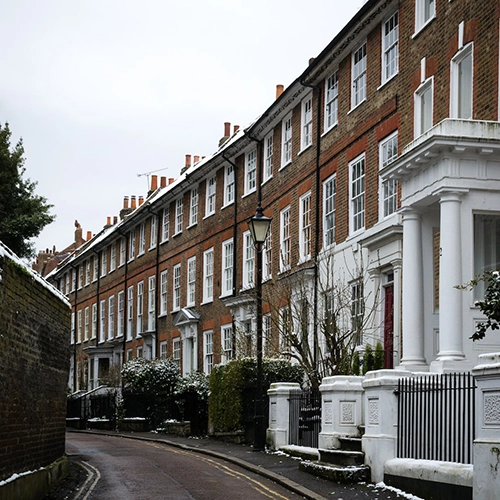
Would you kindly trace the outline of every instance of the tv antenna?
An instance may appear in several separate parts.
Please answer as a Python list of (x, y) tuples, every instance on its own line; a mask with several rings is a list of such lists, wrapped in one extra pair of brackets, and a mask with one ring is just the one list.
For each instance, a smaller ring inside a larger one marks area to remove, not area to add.
[(138, 177), (147, 176), (147, 189), (149, 192), (150, 184), (150, 175), (164, 170), (168, 170), (168, 167), (163, 167), (165, 168), (158, 169), (156, 170), (143, 173), (138, 173), (137, 175)]

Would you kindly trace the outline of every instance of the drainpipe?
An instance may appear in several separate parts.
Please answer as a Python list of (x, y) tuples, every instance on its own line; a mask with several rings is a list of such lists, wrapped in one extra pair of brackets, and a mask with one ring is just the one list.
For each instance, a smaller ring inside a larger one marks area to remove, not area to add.
[(97, 269), (97, 274), (96, 297), (97, 318), (96, 333), (95, 343), (96, 347), (98, 347), (99, 337), (97, 333), (97, 325), (100, 325), (100, 309), (99, 305), (100, 299), (100, 288), (101, 262), (100, 253), (95, 250), (93, 250), (93, 254), (97, 255), (98, 264)]
[(318, 282), (319, 278), (318, 263), (318, 259), (320, 240), (319, 241), (320, 222), (320, 172), (321, 138), (321, 107), (322, 89), (321, 85), (313, 85), (301, 80), (300, 83), (302, 86), (310, 88), (317, 91), (317, 110), (316, 114), (317, 130), (316, 158), (315, 161), (315, 181), (316, 187), (315, 191), (316, 197), (315, 220), (314, 262), (314, 291), (313, 314), (314, 336), (313, 356), (314, 366), (317, 374), (317, 361), (318, 339)]
[(75, 279), (74, 302), (74, 309), (73, 330), (74, 334), (73, 357), (73, 388), (75, 393), (77, 385), (77, 373), (76, 352), (76, 346), (77, 324), (77, 289), (78, 291), (77, 280), (78, 277), (77, 272), (77, 268), (74, 267), (74, 265), (70, 264), (70, 268), (71, 267), (75, 273)]
[[(125, 258), (124, 281), (124, 293), (125, 297), (124, 303), (125, 311), (129, 312), (128, 311), (128, 296), (127, 292), (128, 278), (128, 271), (129, 249), (129, 244), (128, 235), (129, 234), (125, 235), (120, 228), (117, 233), (125, 238)], [(127, 336), (124, 328), (123, 342), (123, 346), (122, 365), (126, 362), (126, 342)]]

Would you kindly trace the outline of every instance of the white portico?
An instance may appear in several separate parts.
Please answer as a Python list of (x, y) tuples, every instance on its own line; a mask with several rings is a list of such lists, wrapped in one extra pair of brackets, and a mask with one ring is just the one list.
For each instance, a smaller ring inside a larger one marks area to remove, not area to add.
[(482, 317), (474, 306), (474, 293), (456, 288), (484, 270), (500, 266), (500, 239), (496, 239), (500, 221), (500, 123), (446, 119), (432, 128), (405, 148), (399, 158), (382, 171), (383, 179), (397, 178), (401, 186), (401, 212), (403, 217), (402, 312), (402, 353), (401, 366), (409, 370), (442, 372), (470, 370), (477, 361), (477, 355), (489, 350), (497, 340), (493, 338), (482, 344), (474, 343), (469, 339), (473, 332), (475, 322)]

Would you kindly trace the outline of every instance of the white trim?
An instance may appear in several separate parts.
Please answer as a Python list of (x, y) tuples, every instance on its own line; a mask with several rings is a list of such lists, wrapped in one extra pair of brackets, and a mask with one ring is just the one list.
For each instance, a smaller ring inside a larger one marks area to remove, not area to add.
[[(474, 75), (474, 48), (473, 41), (459, 49), (450, 62), (450, 110), (449, 108), (450, 118), (465, 119), (473, 119)], [(460, 72), (460, 65), (469, 55), (471, 60), (470, 71), (471, 78), (470, 95), (470, 116), (459, 116), (459, 102), (460, 82), (459, 78)]]
[(282, 120), (282, 129), (281, 152), (281, 163), (280, 170), (292, 162), (293, 152), (293, 134), (292, 111)]

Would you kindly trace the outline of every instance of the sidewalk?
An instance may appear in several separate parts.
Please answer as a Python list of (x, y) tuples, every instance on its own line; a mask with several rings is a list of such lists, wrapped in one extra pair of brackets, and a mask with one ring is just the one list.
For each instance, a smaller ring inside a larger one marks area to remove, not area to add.
[(138, 433), (88, 430), (82, 431), (68, 429), (67, 432), (82, 432), (149, 441), (154, 441), (212, 456), (227, 461), (272, 480), (304, 498), (312, 500), (320, 500), (326, 498), (340, 500), (377, 499), (381, 500), (412, 499), (419, 499), (411, 495), (384, 487), (360, 483), (352, 485), (344, 485), (328, 481), (298, 469), (299, 460), (279, 452), (254, 452), (251, 446), (230, 443), (210, 438), (189, 438), (150, 432)]

